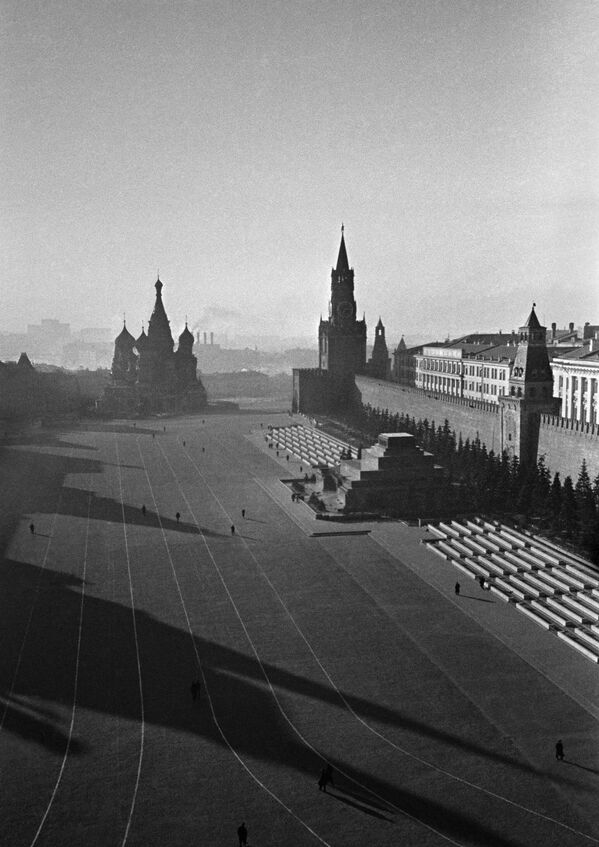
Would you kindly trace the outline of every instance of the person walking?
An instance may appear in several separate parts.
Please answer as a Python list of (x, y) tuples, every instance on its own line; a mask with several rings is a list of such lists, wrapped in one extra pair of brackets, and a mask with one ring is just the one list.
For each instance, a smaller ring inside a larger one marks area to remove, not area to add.
[(235, 525), (231, 525), (231, 535), (235, 535)]
[(560, 761), (564, 761), (564, 749), (562, 740), (560, 738), (555, 745), (555, 758)]
[(239, 840), (239, 847), (245, 847), (247, 843), (248, 832), (244, 822), (243, 821), (239, 827), (238, 826), (237, 832)]
[(460, 592), (460, 583), (458, 582), (456, 582), (454, 587), (455, 595), (458, 596), (459, 596)]
[(245, 518), (246, 513), (246, 509), (244, 507), (241, 511), (241, 514), (242, 518)]
[(30, 532), (33, 536), (35, 533), (35, 526), (33, 522), (32, 522), (29, 527), (30, 528)]
[(319, 790), (327, 793), (327, 788), (326, 788), (328, 780), (327, 776), (327, 772), (326, 768), (322, 768), (320, 776), (318, 782)]
[(176, 515), (176, 522), (178, 523), (180, 522), (180, 518), (181, 516), (179, 512), (177, 512)]

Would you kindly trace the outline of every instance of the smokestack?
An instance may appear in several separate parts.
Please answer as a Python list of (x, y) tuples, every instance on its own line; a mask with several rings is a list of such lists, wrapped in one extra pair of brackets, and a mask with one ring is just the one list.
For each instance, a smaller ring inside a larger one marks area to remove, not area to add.
[(207, 332), (204, 332), (203, 335), (204, 345), (207, 345)]
[(554, 342), (556, 338), (556, 334), (557, 326), (556, 322), (552, 322), (551, 327), (551, 332), (552, 330), (551, 338)]
[(572, 333), (573, 333), (574, 329), (574, 324), (575, 323), (571, 322), (569, 324), (569, 332)]
[(212, 332), (210, 332), (210, 345), (212, 346), (214, 342), (214, 333)]

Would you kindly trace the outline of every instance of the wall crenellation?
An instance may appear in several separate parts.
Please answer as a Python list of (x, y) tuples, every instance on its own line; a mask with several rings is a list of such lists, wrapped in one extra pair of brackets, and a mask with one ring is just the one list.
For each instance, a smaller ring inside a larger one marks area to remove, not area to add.
[[(501, 450), (499, 410), (497, 406), (483, 401), (473, 401), (442, 395), (435, 395), (423, 390), (361, 376), (356, 376), (356, 384), (362, 396), (362, 402), (376, 408), (387, 409), (392, 413), (403, 413), (422, 420), (426, 418), (440, 424), (447, 419), (451, 428), (464, 439), (478, 437), (489, 449), (497, 453)], [(592, 478), (599, 473), (599, 429), (596, 425), (582, 424), (545, 413), (540, 416), (538, 455), (543, 456), (548, 467), (552, 473), (559, 472), (562, 479), (568, 475), (576, 479), (584, 458)]]
[(559, 416), (543, 414), (541, 417), (541, 427), (554, 427), (561, 430), (568, 430), (574, 433), (578, 433), (582, 436), (588, 435), (594, 437), (599, 437), (599, 424), (592, 424), (572, 419), (563, 418)]

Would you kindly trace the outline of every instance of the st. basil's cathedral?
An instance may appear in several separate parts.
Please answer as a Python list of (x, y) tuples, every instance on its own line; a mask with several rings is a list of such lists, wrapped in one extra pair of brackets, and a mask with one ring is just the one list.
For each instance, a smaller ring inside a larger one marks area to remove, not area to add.
[(143, 329), (137, 340), (127, 329), (125, 322), (121, 333), (116, 337), (112, 369), (112, 381), (105, 391), (102, 406), (104, 412), (111, 414), (145, 414), (173, 412), (201, 411), (207, 407), (207, 398), (205, 389), (197, 375), (197, 359), (193, 354), (194, 337), (186, 325), (179, 337), (176, 350), (162, 298), (163, 284), (159, 277), (155, 284), (156, 296), (154, 308), (148, 324), (147, 334)]

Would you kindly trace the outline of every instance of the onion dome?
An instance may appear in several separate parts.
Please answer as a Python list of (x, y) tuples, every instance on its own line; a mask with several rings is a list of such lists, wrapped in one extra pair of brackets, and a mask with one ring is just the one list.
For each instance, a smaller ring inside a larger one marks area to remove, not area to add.
[(183, 331), (180, 335), (178, 340), (180, 346), (185, 346), (192, 347), (194, 343), (194, 338), (193, 334), (189, 331), (188, 326), (186, 321), (185, 327)]
[(147, 343), (147, 336), (145, 330), (142, 325), (142, 330), (140, 335), (135, 342), (135, 346), (140, 353)]
[(123, 328), (120, 334), (116, 337), (115, 341), (115, 345), (121, 348), (132, 348), (135, 344), (135, 340), (133, 336), (129, 332), (126, 327), (126, 323), (124, 320), (123, 324)]

